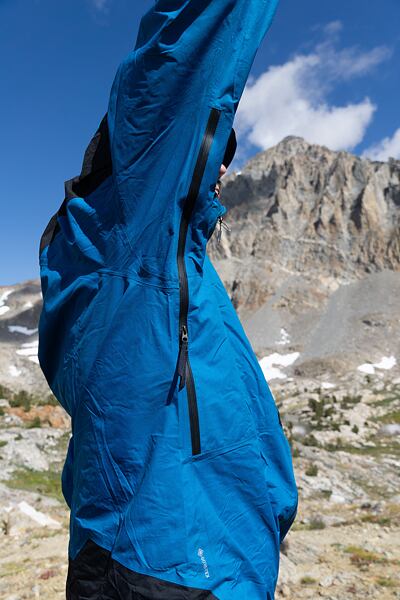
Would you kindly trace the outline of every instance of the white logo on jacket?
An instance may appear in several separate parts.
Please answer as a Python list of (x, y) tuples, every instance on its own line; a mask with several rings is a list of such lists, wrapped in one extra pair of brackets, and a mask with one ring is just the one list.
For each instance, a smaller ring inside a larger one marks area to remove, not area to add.
[(211, 577), (210, 576), (206, 559), (205, 560), (204, 552), (202, 548), (199, 548), (197, 553), (200, 558), (203, 565), (205, 576), (207, 578)]

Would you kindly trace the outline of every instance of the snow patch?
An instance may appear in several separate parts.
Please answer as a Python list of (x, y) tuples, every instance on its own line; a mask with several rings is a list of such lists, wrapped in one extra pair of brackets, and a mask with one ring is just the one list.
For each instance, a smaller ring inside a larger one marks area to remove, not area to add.
[(389, 357), (383, 357), (379, 363), (365, 363), (357, 367), (358, 370), (364, 373), (369, 374), (375, 374), (375, 369), (379, 369), (390, 370), (396, 365), (397, 361), (393, 355)]
[(22, 356), (26, 356), (29, 360), (38, 364), (39, 364), (39, 360), (37, 355), (38, 351), (38, 340), (35, 341), (22, 344), (22, 345), (21, 349), (17, 350), (16, 349), (16, 353)]
[(329, 382), (322, 382), (321, 387), (324, 389), (331, 389), (336, 387), (335, 384), (333, 384)]
[(298, 425), (293, 425), (292, 430), (292, 435), (296, 435), (298, 436), (303, 437), (308, 434), (308, 428), (301, 424), (296, 424)]
[(383, 357), (380, 362), (375, 364), (375, 368), (381, 369), (385, 369), (389, 370), (393, 368), (396, 364), (396, 359), (393, 355), (389, 357)]
[(34, 307), (32, 306), (34, 306), (32, 302), (28, 301), (29, 302), (26, 302), (23, 306), (24, 309), (29, 309)]
[(33, 507), (26, 502), (22, 500), (17, 506), (20, 511), (31, 519), (37, 523), (42, 526), (58, 529), (62, 526), (60, 523), (42, 512), (38, 511)]
[(38, 330), (37, 328), (31, 329), (28, 328), (24, 326), (13, 325), (9, 325), (8, 328), (11, 333), (15, 332), (30, 336), (37, 332)]
[(367, 374), (373, 374), (375, 373), (375, 369), (373, 364), (367, 363), (365, 363), (356, 368), (360, 371)]
[(11, 308), (7, 306), (6, 307), (5, 302), (10, 294), (13, 293), (14, 290), (7, 290), (0, 295), (0, 315), (2, 315), (9, 311), (10, 309)]
[(286, 367), (292, 365), (299, 357), (300, 353), (296, 352), (284, 355), (276, 353), (274, 353), (268, 356), (262, 358), (259, 362), (266, 380), (279, 379), (286, 379), (286, 374), (278, 367)]
[(396, 423), (389, 423), (391, 424), (387, 424), (383, 425), (379, 431), (380, 434), (385, 435), (391, 436), (400, 435), (400, 424)]
[(346, 500), (343, 495), (332, 493), (329, 498), (331, 502), (339, 504), (345, 504), (346, 502)]
[(11, 375), (11, 376), (15, 377), (19, 377), (17, 376), (21, 375), (22, 371), (19, 370), (15, 365), (11, 364), (10, 366), (9, 364), (9, 371)]
[(290, 337), (287, 331), (283, 328), (281, 328), (280, 332), (281, 336), (280, 340), (275, 343), (278, 345), (286, 345), (290, 343)]

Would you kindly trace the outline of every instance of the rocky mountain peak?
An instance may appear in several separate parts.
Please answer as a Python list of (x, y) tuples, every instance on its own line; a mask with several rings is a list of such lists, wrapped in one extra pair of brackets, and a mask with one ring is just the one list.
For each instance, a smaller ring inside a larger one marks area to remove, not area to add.
[(307, 141), (303, 138), (291, 135), (282, 139), (279, 143), (267, 150), (260, 152), (249, 160), (244, 170), (248, 170), (253, 171), (254, 167), (262, 165), (266, 160), (268, 163), (268, 158), (273, 157), (276, 163), (281, 164), (289, 160), (294, 157), (301, 155), (307, 155), (310, 160), (319, 160), (324, 153), (332, 154), (332, 151), (323, 146), (312, 144)]
[[(375, 162), (344, 152), (336, 152), (290, 135), (272, 148), (259, 153), (249, 160), (242, 170), (224, 177), (221, 200), (228, 208), (225, 220), (231, 232), (224, 231), (220, 245), (213, 236), (209, 248), (209, 253), (239, 313), (243, 319), (254, 346), (260, 355), (273, 351), (275, 340), (279, 342), (282, 328), (288, 334), (291, 342), (288, 348), (301, 354), (296, 363), (316, 364), (323, 357), (335, 371), (366, 360), (381, 360), (384, 351), (395, 356), (398, 350), (396, 339), (400, 335), (399, 314), (394, 304), (400, 288), (400, 161)], [(380, 326), (372, 332), (368, 324), (380, 322)]]
[[(231, 174), (224, 179), (222, 200), (228, 209), (227, 220), (233, 224), (233, 239), (239, 226), (241, 240), (234, 248), (244, 259), (251, 246), (250, 256), (260, 256), (294, 270), (306, 271), (314, 269), (339, 275), (361, 270), (367, 271), (388, 268), (397, 270), (400, 262), (399, 230), (400, 222), (400, 161), (375, 162), (344, 152), (334, 152), (322, 146), (311, 144), (301, 138), (290, 136), (272, 148), (254, 156), (240, 172)], [(219, 249), (216, 258), (229, 256)]]

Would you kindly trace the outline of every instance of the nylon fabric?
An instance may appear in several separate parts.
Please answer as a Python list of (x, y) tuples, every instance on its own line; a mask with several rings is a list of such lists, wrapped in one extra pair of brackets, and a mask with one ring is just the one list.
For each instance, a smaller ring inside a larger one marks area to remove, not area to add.
[[(271, 22), (277, 0), (158, 0), (142, 18), (135, 48), (120, 64), (111, 90), (107, 113), (88, 148), (81, 177), (66, 182), (66, 198), (41, 235), (39, 256), (43, 303), (39, 324), (39, 363), (52, 391), (71, 417), (72, 434), (62, 475), (62, 490), (70, 511), (69, 559), (72, 568), (68, 585), (70, 600), (98, 597), (203, 600), (262, 600), (273, 598), (279, 569), (279, 547), (296, 515), (298, 498), (290, 451), (272, 393), (225, 288), (205, 250), (219, 217), (227, 212), (215, 193), (215, 186), (238, 104), (257, 50)], [(187, 286), (187, 352), (179, 363), (184, 302), (182, 295)], [(190, 189), (196, 189), (191, 210), (187, 210)], [(187, 378), (181, 389), (179, 371), (182, 367)], [(199, 452), (193, 452), (193, 442), (198, 436)], [(97, 585), (107, 579), (101, 597)]]

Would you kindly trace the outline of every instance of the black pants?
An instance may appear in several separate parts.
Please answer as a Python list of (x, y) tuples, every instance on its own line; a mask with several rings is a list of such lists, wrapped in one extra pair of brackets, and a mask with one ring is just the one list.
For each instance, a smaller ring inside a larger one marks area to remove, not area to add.
[(66, 600), (218, 600), (210, 591), (187, 587), (135, 572), (125, 567), (110, 557), (110, 552), (101, 547), (89, 539), (74, 560), (69, 559), (69, 565), (66, 586)]

